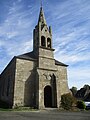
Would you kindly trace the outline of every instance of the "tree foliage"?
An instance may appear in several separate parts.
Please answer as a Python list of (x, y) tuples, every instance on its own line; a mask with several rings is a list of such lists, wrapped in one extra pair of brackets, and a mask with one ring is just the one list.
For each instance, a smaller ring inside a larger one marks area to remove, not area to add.
[(90, 86), (88, 85), (84, 85), (84, 87), (83, 88), (88, 90), (89, 88), (90, 90)]
[(75, 96), (77, 92), (77, 88), (75, 87), (73, 87), (70, 89), (73, 95), (74, 96)]

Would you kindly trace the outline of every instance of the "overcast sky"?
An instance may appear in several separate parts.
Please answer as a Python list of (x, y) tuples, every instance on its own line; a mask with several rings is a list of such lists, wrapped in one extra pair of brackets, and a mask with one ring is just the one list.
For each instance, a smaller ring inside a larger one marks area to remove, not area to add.
[[(52, 26), (53, 36), (53, 48), (55, 48), (55, 58), (60, 61), (64, 63), (69, 65), (68, 70), (68, 81), (69, 87), (75, 86), (79, 89), (81, 86), (82, 88), (84, 84), (89, 84), (90, 86), (90, 0), (42, 0), (43, 2), (43, 7), (47, 24)], [(33, 43), (32, 45), (33, 35), (33, 30), (36, 24), (37, 24), (40, 8), (40, 0), (0, 0), (0, 73), (2, 72), (5, 67), (13, 57), (24, 53), (32, 51)]]

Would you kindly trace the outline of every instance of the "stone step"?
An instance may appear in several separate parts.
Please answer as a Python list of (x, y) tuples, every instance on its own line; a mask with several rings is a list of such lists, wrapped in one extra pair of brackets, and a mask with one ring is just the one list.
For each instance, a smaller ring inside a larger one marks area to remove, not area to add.
[(44, 109), (40, 111), (58, 111), (60, 109), (56, 108), (44, 108)]

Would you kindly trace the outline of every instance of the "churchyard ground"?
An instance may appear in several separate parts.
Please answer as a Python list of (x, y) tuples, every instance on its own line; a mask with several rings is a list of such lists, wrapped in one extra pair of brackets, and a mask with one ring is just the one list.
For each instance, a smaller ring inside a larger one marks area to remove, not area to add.
[(39, 110), (41, 111), (35, 111), (31, 112), (33, 111), (29, 112), (31, 111), (26, 112), (14, 111), (1, 111), (0, 114), (0, 120), (90, 120), (90, 111), (73, 112), (69, 112), (63, 111), (65, 112), (55, 111), (51, 111), (41, 110), (43, 111)]

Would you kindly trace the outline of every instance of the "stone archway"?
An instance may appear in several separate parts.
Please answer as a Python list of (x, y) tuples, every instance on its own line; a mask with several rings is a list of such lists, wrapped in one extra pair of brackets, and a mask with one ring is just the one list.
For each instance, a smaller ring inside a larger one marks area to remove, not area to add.
[(52, 107), (52, 90), (51, 86), (46, 86), (44, 89), (44, 103), (45, 107)]

